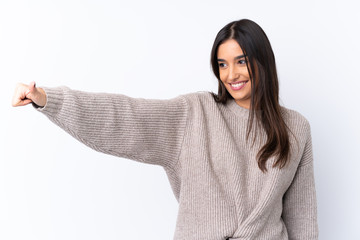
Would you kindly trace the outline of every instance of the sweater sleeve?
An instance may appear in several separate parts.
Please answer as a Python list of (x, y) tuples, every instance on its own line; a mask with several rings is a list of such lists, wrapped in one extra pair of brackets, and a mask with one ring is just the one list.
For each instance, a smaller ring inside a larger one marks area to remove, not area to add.
[(307, 121), (308, 135), (302, 157), (292, 183), (285, 194), (283, 200), (283, 212), (282, 217), (288, 231), (289, 240), (318, 240), (317, 207), (316, 192), (315, 188), (314, 171), (311, 134), (310, 131), (310, 126)]
[(100, 152), (141, 162), (158, 165), (165, 167), (173, 167), (177, 162), (180, 152), (186, 124), (188, 109), (186, 100), (183, 95), (170, 99), (155, 99), (133, 98), (122, 94), (100, 93), (93, 93), (74, 90), (64, 86), (53, 88), (43, 87), (47, 96), (47, 104), (43, 107), (36, 107), (36, 109), (44, 114), (52, 121), (78, 140), (93, 149)]

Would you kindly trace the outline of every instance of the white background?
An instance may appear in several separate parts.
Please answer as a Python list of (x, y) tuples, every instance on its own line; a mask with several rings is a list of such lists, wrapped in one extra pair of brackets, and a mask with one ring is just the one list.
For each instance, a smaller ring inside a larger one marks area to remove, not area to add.
[(30, 106), (19, 108), (11, 108), (11, 99), (16, 83), (36, 81), (39, 86), (54, 86), (65, 85), (71, 88), (87, 91), (120, 93), (135, 97), (154, 98), (171, 98), (180, 94), (203, 90), (217, 91), (217, 82), (210, 69), (210, 51), (217, 32), (230, 21), (248, 18), (258, 23), (267, 34), (274, 50), (279, 74), (282, 104), (303, 114), (310, 122), (312, 131), (320, 233), (320, 240), (360, 240), (360, 134), (359, 91), (360, 21), (356, 1), (240, 1), (179, 1), (175, 3), (156, 1), (65, 0), (59, 1), (39, 1), (0, 0), (0, 77), (1, 81), (0, 168), (0, 239), (89, 239), (172, 239), (175, 227), (178, 206), (164, 171), (160, 167), (114, 157), (96, 152), (78, 142)]

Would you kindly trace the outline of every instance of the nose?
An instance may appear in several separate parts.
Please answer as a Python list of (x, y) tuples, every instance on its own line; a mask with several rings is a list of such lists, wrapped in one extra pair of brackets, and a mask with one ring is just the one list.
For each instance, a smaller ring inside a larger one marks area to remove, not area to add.
[(229, 80), (234, 80), (238, 79), (240, 75), (237, 70), (234, 66), (230, 66), (229, 69), (229, 76), (228, 74)]

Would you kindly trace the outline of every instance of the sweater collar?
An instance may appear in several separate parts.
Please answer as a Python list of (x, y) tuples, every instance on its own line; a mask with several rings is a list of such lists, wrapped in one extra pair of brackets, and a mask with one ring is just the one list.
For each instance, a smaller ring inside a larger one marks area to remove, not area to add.
[(227, 100), (226, 106), (233, 112), (237, 115), (243, 117), (248, 117), (249, 115), (250, 110), (246, 108), (242, 107), (236, 103), (235, 99), (231, 98)]

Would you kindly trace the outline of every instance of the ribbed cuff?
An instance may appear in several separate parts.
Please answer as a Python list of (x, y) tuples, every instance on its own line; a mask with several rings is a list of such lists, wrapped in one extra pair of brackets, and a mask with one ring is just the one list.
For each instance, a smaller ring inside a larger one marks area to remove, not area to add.
[(48, 88), (50, 87), (40, 87), (45, 91), (46, 95), (46, 99), (47, 98), (45, 106), (41, 107), (40, 107), (35, 104), (33, 104), (34, 108), (39, 111), (47, 115), (52, 116), (56, 115), (61, 109), (63, 104), (64, 96), (64, 90), (68, 88), (64, 86), (59, 86), (61, 87)]

